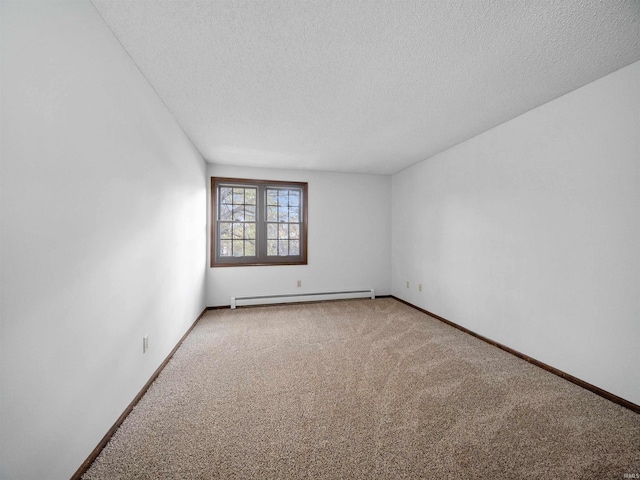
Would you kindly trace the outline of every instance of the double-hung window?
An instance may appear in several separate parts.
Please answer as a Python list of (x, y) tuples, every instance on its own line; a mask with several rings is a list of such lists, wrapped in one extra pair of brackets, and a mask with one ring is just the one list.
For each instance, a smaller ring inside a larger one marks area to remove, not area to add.
[(240, 179), (212, 177), (211, 189), (212, 215), (211, 266), (270, 265), (298, 265), (307, 263), (307, 183)]

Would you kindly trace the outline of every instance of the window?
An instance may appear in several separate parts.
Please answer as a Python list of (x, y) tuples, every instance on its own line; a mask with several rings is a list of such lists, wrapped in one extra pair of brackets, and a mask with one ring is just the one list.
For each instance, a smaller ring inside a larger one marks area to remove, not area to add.
[(239, 179), (212, 177), (211, 191), (212, 209), (211, 266), (288, 265), (307, 264), (307, 183)]

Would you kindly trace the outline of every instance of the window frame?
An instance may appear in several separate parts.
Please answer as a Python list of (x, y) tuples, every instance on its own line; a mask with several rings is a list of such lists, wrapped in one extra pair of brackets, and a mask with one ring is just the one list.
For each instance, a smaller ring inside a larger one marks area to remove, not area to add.
[[(222, 177), (211, 177), (211, 216), (210, 267), (257, 266), (302, 265), (307, 265), (308, 241), (308, 182), (280, 181)], [(245, 188), (255, 187), (257, 191), (256, 198), (256, 237), (255, 241), (256, 257), (249, 257), (219, 256), (218, 219), (219, 189), (226, 186)], [(270, 186), (276, 189), (301, 189), (300, 210), (301, 219), (299, 223), (300, 227), (300, 255), (294, 256), (267, 256), (267, 221), (266, 217), (267, 205), (267, 190)]]

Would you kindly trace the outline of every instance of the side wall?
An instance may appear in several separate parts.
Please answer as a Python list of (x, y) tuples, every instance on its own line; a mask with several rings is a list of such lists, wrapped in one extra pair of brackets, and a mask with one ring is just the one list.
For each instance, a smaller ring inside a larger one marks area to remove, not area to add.
[[(0, 425), (1, 479), (58, 479), (70, 478), (205, 307), (206, 223), (206, 179), (204, 162), (89, 1), (39, 2), (2, 2), (1, 211), (0, 257), (1, 267)], [(150, 352), (142, 354), (142, 336), (149, 333)]]
[[(230, 296), (317, 292), (369, 288), (374, 288), (377, 294), (386, 295), (390, 294), (390, 260), (391, 238), (389, 227), (391, 220), (391, 178), (387, 176), (248, 168), (217, 165), (208, 165), (209, 177), (213, 176), (308, 182), (309, 210), (308, 266), (294, 266), (220, 267), (207, 269), (208, 306), (230, 305)], [(297, 280), (302, 280), (302, 288), (297, 288)]]
[[(635, 403), (640, 404), (640, 168), (640, 61), (568, 94), (395, 175), (392, 180), (393, 294), (414, 304)], [(415, 288), (422, 282), (422, 293)]]

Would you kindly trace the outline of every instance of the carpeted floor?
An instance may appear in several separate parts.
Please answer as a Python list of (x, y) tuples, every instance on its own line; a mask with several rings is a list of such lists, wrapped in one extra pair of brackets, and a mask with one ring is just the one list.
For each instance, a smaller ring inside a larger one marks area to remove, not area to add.
[(392, 299), (377, 299), (219, 310), (207, 312), (83, 478), (88, 479), (445, 479), (623, 479), (625, 474), (640, 474), (640, 416)]

